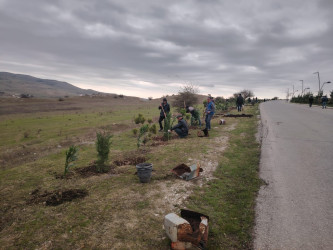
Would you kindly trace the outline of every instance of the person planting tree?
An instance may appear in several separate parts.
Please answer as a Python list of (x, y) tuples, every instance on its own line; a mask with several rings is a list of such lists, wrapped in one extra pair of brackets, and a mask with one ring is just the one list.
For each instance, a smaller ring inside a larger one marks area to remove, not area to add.
[(159, 109), (161, 110), (160, 112), (160, 116), (159, 120), (160, 130), (159, 130), (160, 132), (163, 131), (162, 121), (166, 118), (167, 115), (170, 111), (170, 105), (168, 103), (166, 98), (163, 98), (163, 102), (160, 104)]
[(184, 120), (182, 115), (180, 114), (178, 115), (177, 116), (178, 122), (179, 123), (174, 126), (168, 131), (170, 133), (171, 131), (175, 131), (180, 138), (185, 138), (188, 134), (188, 127), (186, 121), (187, 120)]

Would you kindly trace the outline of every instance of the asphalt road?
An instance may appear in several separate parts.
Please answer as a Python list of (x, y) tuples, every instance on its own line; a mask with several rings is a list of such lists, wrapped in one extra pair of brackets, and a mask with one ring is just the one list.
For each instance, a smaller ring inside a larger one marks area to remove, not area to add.
[(262, 150), (260, 166), (260, 176), (269, 184), (262, 187), (257, 198), (255, 236), (254, 249), (333, 249), (333, 109), (322, 110), (319, 106), (310, 108), (306, 105), (290, 104), (283, 101), (272, 101), (260, 104), (262, 127)]

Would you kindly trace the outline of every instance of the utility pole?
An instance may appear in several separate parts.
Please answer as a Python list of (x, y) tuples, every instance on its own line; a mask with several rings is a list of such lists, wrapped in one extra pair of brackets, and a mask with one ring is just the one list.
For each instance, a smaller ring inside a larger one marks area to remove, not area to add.
[(292, 97), (294, 97), (294, 92), (295, 94), (294, 88), (294, 84), (293, 87)]
[(303, 90), (304, 92), (303, 85), (303, 80), (298, 80), (302, 82), (302, 97), (303, 95)]
[(318, 74), (319, 88), (318, 96), (319, 95), (320, 95), (321, 88), (320, 85), (321, 85), (320, 82), (320, 77), (319, 72), (315, 72), (312, 74)]

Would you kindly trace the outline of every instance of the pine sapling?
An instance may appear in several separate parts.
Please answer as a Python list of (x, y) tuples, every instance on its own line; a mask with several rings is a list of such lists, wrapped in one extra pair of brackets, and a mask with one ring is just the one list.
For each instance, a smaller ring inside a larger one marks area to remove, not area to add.
[(140, 128), (137, 142), (137, 147), (139, 148), (142, 144), (143, 143), (145, 144), (146, 143), (145, 139), (146, 141), (145, 136), (146, 134), (149, 130), (149, 125), (147, 124), (144, 125), (140, 127), (142, 128)]
[(172, 118), (170, 113), (169, 113), (167, 114), (166, 115), (166, 116), (164, 120), (164, 138), (167, 140), (171, 139), (170, 138), (170, 133), (167, 131), (171, 129), (173, 124), (175, 120), (175, 118), (171, 119)]
[(111, 145), (111, 141), (110, 140), (112, 137), (113, 136), (107, 133), (101, 133), (97, 132), (97, 139), (95, 145), (96, 145), (97, 155), (97, 161), (96, 163), (98, 172), (102, 172), (106, 170), (106, 164), (108, 160), (109, 153)]
[(73, 166), (74, 166), (74, 162), (78, 159), (78, 152), (79, 150), (77, 146), (71, 145), (68, 150), (65, 152), (66, 156), (65, 166), (64, 175), (65, 175), (69, 172), (69, 168)]

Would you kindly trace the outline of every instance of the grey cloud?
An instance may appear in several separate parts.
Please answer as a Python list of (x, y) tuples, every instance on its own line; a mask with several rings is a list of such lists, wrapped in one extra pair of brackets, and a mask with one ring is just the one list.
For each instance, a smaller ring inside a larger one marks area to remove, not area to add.
[[(97, 90), (100, 85), (107, 86), (109, 81), (110, 93), (117, 82), (127, 83), (127, 88), (139, 89), (142, 85), (142, 96), (149, 90), (146, 85), (139, 82), (150, 82), (171, 93), (178, 92), (173, 88), (175, 82), (190, 81), (202, 86), (204, 90), (211, 89), (229, 89), (229, 94), (244, 88), (256, 89), (261, 96), (265, 95), (265, 88), (275, 89), (276, 95), (283, 96), (282, 91), (301, 78), (311, 83), (315, 92), (315, 79), (312, 73), (319, 70), (327, 78), (332, 77), (332, 50), (331, 45), (333, 20), (329, 11), (333, 3), (328, 0), (307, 1), (295, 0), (284, 2), (259, 0), (255, 1), (193, 1), (152, 1), (144, 0), (139, 3), (135, 0), (85, 1), (48, 1), (34, 0), (28, 1), (11, 0), (0, 2), (0, 32), (1, 40), (0, 55), (2, 59), (0, 66), (8, 71), (14, 70), (19, 73), (37, 72), (44, 75), (59, 75), (62, 79), (69, 75), (74, 79), (90, 80)], [(97, 79), (105, 79), (101, 82), (92, 82)]]

